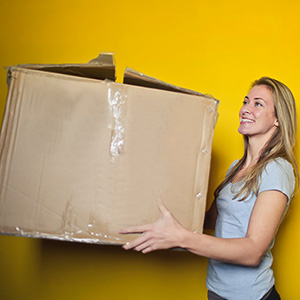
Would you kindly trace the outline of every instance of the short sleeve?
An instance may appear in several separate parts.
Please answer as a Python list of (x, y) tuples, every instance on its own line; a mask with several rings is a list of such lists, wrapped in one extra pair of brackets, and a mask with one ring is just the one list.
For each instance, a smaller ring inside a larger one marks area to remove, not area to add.
[(289, 162), (282, 158), (277, 158), (268, 164), (263, 172), (261, 176), (260, 188), (259, 189), (258, 194), (264, 191), (272, 190), (276, 190), (281, 192), (285, 194), (288, 199), (288, 203), (293, 196), (295, 185), (295, 178), (292, 165)]
[(232, 162), (229, 168), (226, 173), (226, 176), (228, 176), (228, 175), (231, 170), (239, 161), (240, 160), (234, 160), (236, 161)]

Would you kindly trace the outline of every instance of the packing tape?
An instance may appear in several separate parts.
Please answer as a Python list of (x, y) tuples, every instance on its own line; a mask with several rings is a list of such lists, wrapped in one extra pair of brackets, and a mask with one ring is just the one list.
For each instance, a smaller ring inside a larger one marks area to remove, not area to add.
[(124, 150), (124, 137), (125, 133), (124, 122), (125, 107), (127, 96), (127, 87), (123, 85), (114, 83), (112, 82), (108, 82), (108, 102), (112, 118), (111, 131), (111, 135), (110, 152), (111, 156), (116, 157), (120, 156)]

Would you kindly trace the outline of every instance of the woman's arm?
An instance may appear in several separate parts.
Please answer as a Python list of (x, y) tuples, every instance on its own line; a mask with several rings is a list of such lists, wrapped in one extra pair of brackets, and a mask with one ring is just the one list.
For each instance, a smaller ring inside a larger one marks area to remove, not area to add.
[(147, 253), (154, 250), (165, 249), (175, 247), (180, 247), (185, 248), (198, 255), (218, 260), (229, 263), (251, 266), (257, 266), (268, 248), (276, 232), (279, 225), (285, 209), (287, 201), (287, 196), (278, 191), (267, 191), (260, 193), (257, 199), (250, 218), (247, 234), (244, 238), (235, 238), (229, 239), (213, 237), (208, 235), (194, 233), (182, 227), (165, 207), (161, 205), (160, 208), (163, 216), (155, 223), (143, 226), (133, 227), (121, 230), (120, 233), (124, 234), (129, 233), (143, 233), (137, 239), (130, 243), (124, 245), (124, 249), (133, 249)]

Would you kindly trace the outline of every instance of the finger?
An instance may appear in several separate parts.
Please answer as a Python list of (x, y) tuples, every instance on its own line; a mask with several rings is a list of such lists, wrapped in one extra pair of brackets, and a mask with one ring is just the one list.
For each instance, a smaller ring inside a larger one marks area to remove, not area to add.
[(126, 243), (123, 247), (125, 250), (136, 249), (134, 248), (138, 247), (143, 244), (147, 241), (147, 236), (144, 234), (142, 234), (142, 235), (131, 242)]
[(150, 228), (150, 223), (149, 225), (135, 226), (124, 228), (119, 231), (119, 234), (135, 234), (142, 233), (149, 230)]
[(146, 254), (151, 252), (155, 249), (150, 248), (152, 247), (148, 247), (143, 250), (142, 251), (143, 254)]
[(134, 248), (135, 251), (142, 252), (144, 254), (148, 253), (154, 250), (155, 250), (152, 246), (152, 241), (149, 240), (145, 242)]
[(145, 251), (147, 252), (146, 248), (147, 249), (150, 249), (150, 244), (147, 240), (147, 242), (141, 244), (134, 248), (135, 251), (141, 252), (145, 253)]
[(162, 214), (170, 213), (170, 212), (162, 202), (159, 202), (158, 205), (159, 209)]

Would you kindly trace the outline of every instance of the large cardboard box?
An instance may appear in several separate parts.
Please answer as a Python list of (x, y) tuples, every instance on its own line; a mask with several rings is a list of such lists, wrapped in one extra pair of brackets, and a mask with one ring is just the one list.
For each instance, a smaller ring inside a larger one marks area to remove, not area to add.
[(0, 232), (6, 234), (95, 243), (122, 244), (133, 239), (132, 235), (121, 236), (117, 233), (122, 227), (153, 222), (160, 217), (157, 202), (162, 201), (182, 224), (190, 230), (202, 232), (210, 165), (212, 140), (216, 117), (218, 101), (201, 94), (169, 85), (129, 69), (125, 73), (124, 83), (115, 83), (114, 63), (96, 60), (88, 64), (74, 65), (22, 65), (8, 68), (9, 90), (5, 114), (1, 132), (0, 149)]

